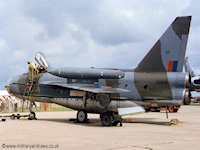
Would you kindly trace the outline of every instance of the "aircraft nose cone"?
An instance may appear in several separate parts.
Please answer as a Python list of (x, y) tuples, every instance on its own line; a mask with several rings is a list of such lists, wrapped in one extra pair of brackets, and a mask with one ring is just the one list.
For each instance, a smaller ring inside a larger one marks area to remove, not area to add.
[(10, 91), (11, 79), (10, 79), (6, 82), (8, 83), (4, 86), (10, 95)]
[(19, 89), (18, 91), (18, 83), (17, 85), (18, 81), (18, 77), (13, 77), (15, 78), (10, 78), (5, 86), (5, 87), (9, 94), (14, 94), (18, 93)]
[(8, 92), (9, 94), (10, 92), (10, 90), (9, 85), (6, 85), (4, 86)]

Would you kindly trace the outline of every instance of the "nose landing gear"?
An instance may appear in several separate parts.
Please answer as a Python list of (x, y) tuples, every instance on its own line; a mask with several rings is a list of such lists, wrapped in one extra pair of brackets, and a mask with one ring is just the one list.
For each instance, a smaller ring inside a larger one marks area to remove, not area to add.
[(17, 114), (18, 115), (13, 114), (9, 116), (5, 116), (8, 117), (12, 118), (11, 119), (11, 120), (15, 120), (15, 118), (20, 119), (22, 117), (28, 117), (28, 120), (37, 120), (35, 112), (32, 111), (33, 104), (35, 106), (38, 111), (36, 104), (33, 102), (32, 101), (29, 107), (30, 112), (31, 113), (27, 115), (23, 115)]
[(31, 113), (27, 116), (29, 116), (28, 119), (29, 120), (37, 120), (35, 112), (29, 112)]

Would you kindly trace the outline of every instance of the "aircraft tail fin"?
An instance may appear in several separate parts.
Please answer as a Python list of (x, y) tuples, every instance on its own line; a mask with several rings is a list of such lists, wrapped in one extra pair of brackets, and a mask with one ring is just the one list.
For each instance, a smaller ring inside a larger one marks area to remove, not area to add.
[(185, 59), (185, 55), (187, 43), (189, 32), (191, 20), (192, 16), (187, 16), (183, 17), (177, 17), (165, 32), (155, 44), (143, 59), (135, 69), (136, 72), (182, 72)]

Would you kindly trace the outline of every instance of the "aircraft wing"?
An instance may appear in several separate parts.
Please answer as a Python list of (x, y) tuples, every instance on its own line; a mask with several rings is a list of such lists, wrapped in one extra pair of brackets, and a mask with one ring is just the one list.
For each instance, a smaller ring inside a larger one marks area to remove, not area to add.
[(42, 85), (57, 86), (66, 88), (71, 89), (85, 91), (95, 93), (105, 93), (110, 94), (115, 93), (130, 92), (130, 91), (125, 89), (119, 88), (114, 88), (110, 86), (102, 86), (91, 84), (78, 84), (80, 83), (75, 84), (58, 82), (50, 82), (46, 81), (48, 82), (41, 82), (40, 84)]

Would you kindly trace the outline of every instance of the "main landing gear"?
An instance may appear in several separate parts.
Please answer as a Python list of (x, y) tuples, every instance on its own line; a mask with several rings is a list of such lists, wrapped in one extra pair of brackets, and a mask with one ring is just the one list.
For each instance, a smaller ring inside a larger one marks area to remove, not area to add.
[(105, 112), (107, 113), (100, 114), (100, 118), (101, 120), (102, 126), (117, 126), (119, 124), (121, 127), (122, 125), (122, 120), (121, 116), (118, 115), (118, 114), (110, 112)]
[[(100, 118), (101, 120), (102, 126), (117, 126), (119, 124), (121, 127), (122, 125), (122, 120), (121, 116), (120, 116), (117, 114), (113, 112), (108, 112), (100, 114)], [(88, 121), (88, 116), (86, 111), (85, 110), (81, 110), (77, 112), (76, 121), (78, 123), (87, 123)]]

